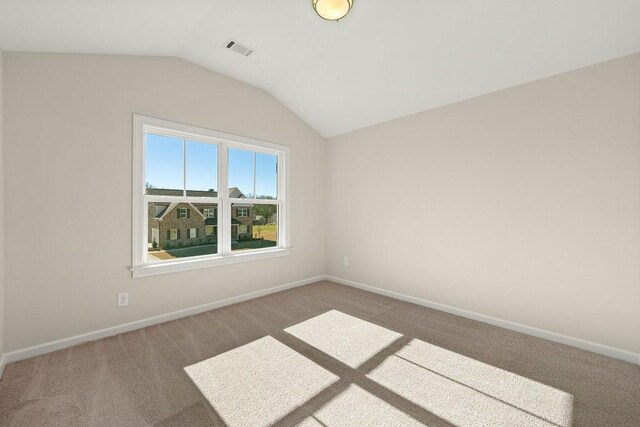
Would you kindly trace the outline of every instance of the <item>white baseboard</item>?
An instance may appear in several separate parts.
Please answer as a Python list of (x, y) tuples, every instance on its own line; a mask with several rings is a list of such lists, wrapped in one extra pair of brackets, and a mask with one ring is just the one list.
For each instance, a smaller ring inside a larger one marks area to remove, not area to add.
[(302, 280), (281, 285), (209, 303), (148, 318), (95, 331), (53, 341), (18, 350), (6, 353), (0, 358), (0, 368), (4, 369), (5, 364), (25, 359), (76, 345), (81, 343), (143, 328), (149, 326), (197, 314), (217, 308), (245, 301), (278, 292), (327, 279), (325, 275), (321, 275)]
[(449, 313), (556, 342), (572, 346), (632, 363), (640, 364), (640, 354), (560, 334), (466, 310), (395, 292), (332, 276), (322, 275), (306, 279), (205, 304), (95, 331), (45, 343), (0, 355), (0, 378), (6, 364), (62, 349), (85, 342), (94, 340), (197, 314), (217, 308), (245, 301), (278, 292), (324, 280), (330, 280), (334, 282)]
[(640, 364), (640, 354), (635, 353), (601, 344), (541, 329), (514, 322), (435, 302), (364, 284), (353, 281), (332, 276), (327, 276), (325, 279), (338, 283), (378, 294), (445, 312), (507, 329), (526, 334), (600, 354), (636, 364)]

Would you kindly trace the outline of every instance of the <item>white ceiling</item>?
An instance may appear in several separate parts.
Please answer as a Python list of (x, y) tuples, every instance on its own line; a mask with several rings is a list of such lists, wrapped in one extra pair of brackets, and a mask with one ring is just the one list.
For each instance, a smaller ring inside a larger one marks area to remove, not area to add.
[[(339, 23), (323, 21), (311, 9), (311, 0), (0, 0), (0, 46), (6, 50), (155, 55), (176, 56), (265, 89), (323, 135), (332, 136), (377, 123), (632, 53), (640, 52), (640, 0), (355, 0), (351, 13)], [(248, 58), (223, 49), (222, 45), (231, 36), (257, 51)]]

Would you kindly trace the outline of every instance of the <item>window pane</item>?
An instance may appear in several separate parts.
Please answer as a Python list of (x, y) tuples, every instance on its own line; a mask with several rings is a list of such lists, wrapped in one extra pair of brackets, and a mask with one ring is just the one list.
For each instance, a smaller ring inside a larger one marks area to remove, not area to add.
[(145, 157), (145, 186), (147, 194), (162, 195), (169, 195), (182, 196), (184, 187), (184, 178), (183, 173), (184, 163), (183, 140), (177, 138), (147, 133), (146, 136)]
[(263, 205), (247, 204), (233, 204), (231, 208), (231, 247), (233, 251), (247, 250), (274, 247), (278, 245), (278, 206), (274, 204)]
[(197, 256), (218, 254), (217, 244), (218, 231), (217, 216), (217, 204), (207, 203), (168, 203), (148, 202), (148, 251), (147, 262), (152, 263)]
[(277, 194), (277, 156), (275, 155), (260, 153), (256, 153), (256, 194), (255, 198), (272, 199), (276, 199), (278, 195)]
[(228, 152), (229, 154), (228, 169), (229, 179), (229, 197), (234, 198), (249, 198), (253, 197), (254, 188), (254, 180), (253, 173), (254, 169), (253, 160), (253, 152), (239, 149), (229, 148)]
[(216, 144), (211, 144), (192, 141), (186, 141), (186, 176), (187, 196), (217, 197), (217, 173), (218, 153)]

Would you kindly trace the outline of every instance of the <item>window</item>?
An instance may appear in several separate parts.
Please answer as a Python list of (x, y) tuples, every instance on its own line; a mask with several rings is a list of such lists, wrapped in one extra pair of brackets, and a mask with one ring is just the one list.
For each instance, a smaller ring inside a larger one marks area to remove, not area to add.
[[(285, 255), (291, 253), (288, 244), (288, 208), (287, 196), (288, 147), (134, 114), (134, 222), (132, 275), (138, 277)], [(258, 215), (262, 219), (254, 225), (252, 217)]]
[(232, 240), (232, 252), (238, 252), (240, 251), (245, 252), (254, 249), (261, 249), (279, 247), (279, 233), (277, 221), (278, 216), (278, 205), (273, 203), (265, 203), (263, 204), (258, 204), (251, 208), (256, 216), (260, 216), (266, 220), (258, 222), (247, 221), (247, 218), (232, 218), (232, 221), (238, 223), (237, 230), (237, 238)]

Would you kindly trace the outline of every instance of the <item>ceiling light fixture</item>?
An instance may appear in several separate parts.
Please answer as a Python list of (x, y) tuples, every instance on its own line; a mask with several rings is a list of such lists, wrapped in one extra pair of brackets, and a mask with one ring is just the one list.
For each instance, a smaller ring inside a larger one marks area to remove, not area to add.
[(312, 0), (312, 5), (316, 13), (322, 18), (326, 20), (333, 20), (337, 21), (347, 15), (351, 8), (354, 0)]

